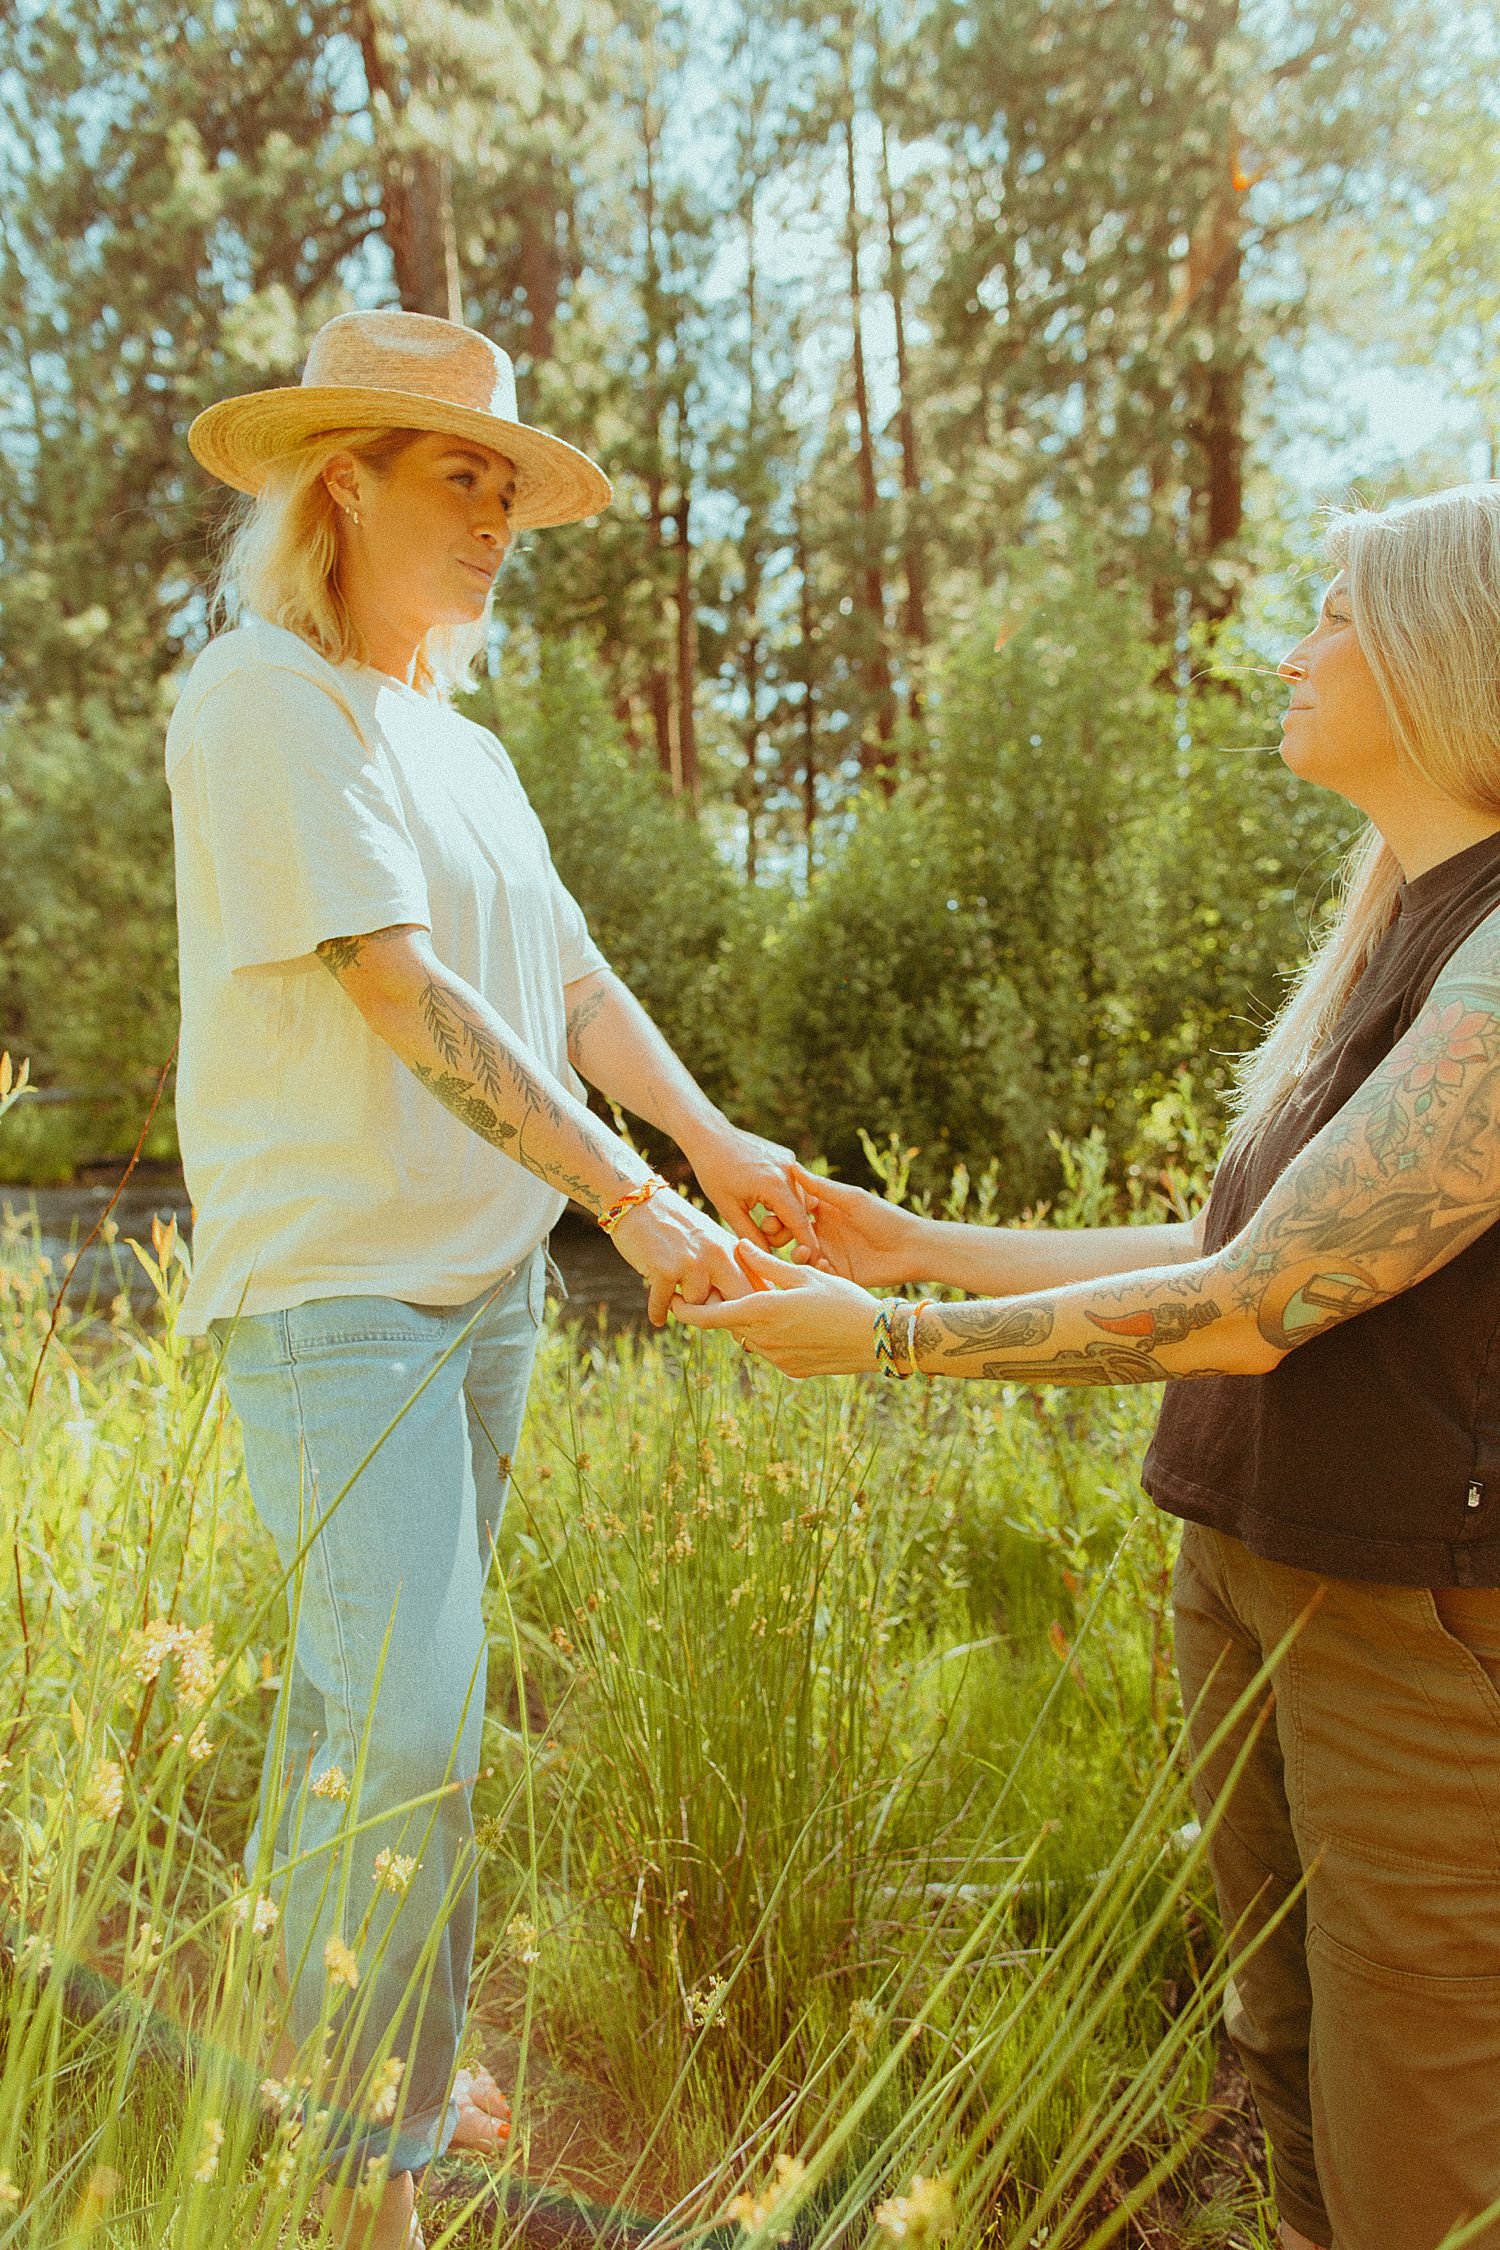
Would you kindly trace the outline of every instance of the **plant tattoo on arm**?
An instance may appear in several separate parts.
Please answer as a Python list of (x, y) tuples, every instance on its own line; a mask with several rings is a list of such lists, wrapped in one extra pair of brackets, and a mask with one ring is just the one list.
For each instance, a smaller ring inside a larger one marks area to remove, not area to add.
[[(440, 1073), (415, 1063), (412, 1069), (432, 1093), (481, 1136), (579, 1201), (596, 1216), (605, 1208), (605, 1199), (572, 1171), (537, 1158), (527, 1146), (528, 1128), (539, 1118), (555, 1131), (565, 1131), (571, 1119), (553, 1088), (518, 1055), (499, 1043), (450, 988), (429, 978), (418, 999), (421, 1017), (432, 1044), (449, 1067)], [(590, 1124), (575, 1129), (588, 1152), (609, 1158), (607, 1138)], [(498, 1114), (508, 1091), (521, 1099), (522, 1115), (518, 1126)]]
[(576, 1068), (578, 1064), (581, 1038), (605, 1007), (608, 999), (608, 984), (602, 976), (591, 982), (589, 987), (566, 1013), (566, 1036), (568, 1053)]
[[(581, 1125), (546, 1078), (496, 1037), (451, 985), (429, 976), (417, 996), (416, 1015), (440, 1067), (414, 1058), (408, 1062), (415, 1076), (446, 1108), (477, 1135), (581, 1203), (597, 1217), (605, 1207), (605, 1198), (554, 1155), (544, 1160), (528, 1146), (528, 1129), (538, 1120), (562, 1137), (572, 1133), (584, 1151), (608, 1161), (612, 1153), (608, 1136), (589, 1119)], [(363, 938), (327, 940), (316, 949), (336, 977), (359, 963)], [(512, 1122), (519, 1100), (520, 1122)]]

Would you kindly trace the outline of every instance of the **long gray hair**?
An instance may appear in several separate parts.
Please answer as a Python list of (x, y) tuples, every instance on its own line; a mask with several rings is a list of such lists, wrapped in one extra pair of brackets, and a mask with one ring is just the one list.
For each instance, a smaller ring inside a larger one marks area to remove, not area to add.
[[(1346, 573), (1352, 626), (1385, 703), (1400, 751), (1423, 778), (1454, 800), (1500, 817), (1500, 482), (1461, 486), (1379, 510), (1338, 511), (1325, 537), (1328, 558)], [(1269, 1120), (1328, 1036), (1379, 940), (1394, 919), (1403, 869), (1373, 823), (1357, 839), (1344, 866), (1339, 910), (1260, 1045), (1241, 1061), (1235, 1103), (1235, 1142), (1254, 1135)]]

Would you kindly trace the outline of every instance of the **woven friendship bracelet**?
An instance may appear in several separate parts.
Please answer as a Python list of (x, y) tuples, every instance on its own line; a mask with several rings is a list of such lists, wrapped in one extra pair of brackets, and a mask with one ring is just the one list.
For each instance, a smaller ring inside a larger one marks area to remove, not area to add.
[(643, 1183), (623, 1196), (600, 1216), (599, 1223), (604, 1232), (611, 1235), (625, 1214), (630, 1210), (646, 1202), (659, 1190), (667, 1187), (668, 1183), (661, 1175), (653, 1172)]
[(904, 1371), (897, 1365), (892, 1342), (891, 1315), (899, 1301), (878, 1300), (873, 1322), (875, 1363), (878, 1371), (887, 1376), (900, 1376)]

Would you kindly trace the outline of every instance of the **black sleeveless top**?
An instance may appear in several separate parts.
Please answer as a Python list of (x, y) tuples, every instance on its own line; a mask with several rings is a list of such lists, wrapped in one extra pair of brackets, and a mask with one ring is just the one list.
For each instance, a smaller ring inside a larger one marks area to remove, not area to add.
[[(1141, 1479), (1145, 1491), (1167, 1511), (1229, 1533), (1261, 1557), (1341, 1577), (1418, 1586), (1500, 1586), (1500, 1223), (1426, 1280), (1296, 1347), (1270, 1374), (1169, 1383)], [(1499, 834), (1447, 858), (1401, 888), (1397, 918), (1381, 940), (1332, 1031), (1284, 1105), (1252, 1143), (1229, 1154), (1214, 1181), (1205, 1230), (1205, 1251), (1216, 1251), (1245, 1225), (1284, 1168), (1377, 1066), (1418, 1015), (1447, 959), (1500, 903)]]

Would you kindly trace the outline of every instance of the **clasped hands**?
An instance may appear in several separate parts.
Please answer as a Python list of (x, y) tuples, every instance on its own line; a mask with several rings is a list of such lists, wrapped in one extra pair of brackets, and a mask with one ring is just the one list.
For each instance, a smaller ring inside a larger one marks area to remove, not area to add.
[[(893, 1287), (918, 1276), (921, 1261), (915, 1238), (923, 1222), (898, 1207), (855, 1187), (807, 1172), (789, 1151), (758, 1136), (733, 1130), (690, 1154), (699, 1183), (734, 1231), (718, 1225), (677, 1195), (660, 1192), (616, 1227), (617, 1245), (650, 1283), (649, 1316), (659, 1326), (669, 1313), (689, 1326), (729, 1329), (747, 1350), (795, 1377), (874, 1370), (873, 1289)], [(769, 1253), (793, 1243), (792, 1264)], [(767, 1215), (757, 1222), (750, 1214), (758, 1206)]]
[(758, 1135), (729, 1127), (685, 1149), (700, 1185), (728, 1225), (722, 1225), (669, 1189), (626, 1213), (613, 1230), (614, 1244), (648, 1283), (648, 1315), (654, 1326), (663, 1325), (671, 1308), (708, 1306), (748, 1295), (759, 1285), (740, 1264), (735, 1252), (752, 1243), (763, 1252), (795, 1242), (803, 1256), (813, 1260), (820, 1254), (817, 1233), (799, 1179), (800, 1170), (791, 1151)]

